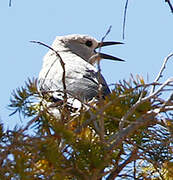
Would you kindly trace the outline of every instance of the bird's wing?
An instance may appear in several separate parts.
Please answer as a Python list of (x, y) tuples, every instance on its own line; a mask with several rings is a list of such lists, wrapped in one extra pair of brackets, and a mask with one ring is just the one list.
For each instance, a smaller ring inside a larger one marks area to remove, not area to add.
[(88, 68), (80, 79), (77, 78), (72, 84), (69, 84), (67, 88), (70, 93), (76, 95), (81, 98), (87, 100), (91, 100), (93, 98), (98, 96), (99, 88), (99, 84), (101, 89), (101, 94), (103, 97), (109, 94), (110, 92), (110, 90), (103, 76), (98, 72), (92, 71), (94, 70), (88, 70)]

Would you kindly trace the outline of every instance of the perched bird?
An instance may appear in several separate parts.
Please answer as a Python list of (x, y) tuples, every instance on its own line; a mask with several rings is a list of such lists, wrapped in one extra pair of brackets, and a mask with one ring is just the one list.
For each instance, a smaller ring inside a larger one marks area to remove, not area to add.
[[(62, 101), (64, 95), (63, 91), (64, 87), (62, 80), (64, 70), (60, 61), (60, 56), (65, 65), (65, 80), (66, 90), (68, 101), (73, 107), (78, 107), (80, 103), (78, 102), (87, 102), (93, 99), (93, 98), (97, 99), (99, 90), (100, 90), (102, 97), (106, 96), (111, 92), (104, 78), (98, 71), (95, 67), (94, 64), (101, 59), (109, 59), (119, 61), (123, 61), (122, 59), (98, 52), (97, 53), (95, 49), (110, 45), (123, 44), (120, 42), (99, 42), (94, 38), (87, 35), (81, 35), (75, 34), (73, 35), (61, 36), (57, 36), (55, 40), (52, 45), (53, 51), (50, 49), (43, 59), (43, 65), (41, 70), (39, 74), (39, 80), (38, 78), (39, 87), (41, 92), (48, 92), (51, 96), (54, 102), (58, 101)], [(58, 57), (55, 51), (56, 51), (59, 55)], [(73, 102), (77, 102), (76, 104)]]

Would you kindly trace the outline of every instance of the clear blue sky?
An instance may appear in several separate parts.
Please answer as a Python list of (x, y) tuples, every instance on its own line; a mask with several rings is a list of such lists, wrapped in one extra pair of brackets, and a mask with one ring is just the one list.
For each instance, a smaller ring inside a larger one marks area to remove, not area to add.
[[(157, 74), (163, 61), (164, 57), (173, 51), (173, 15), (164, 0), (140, 0), (129, 1), (127, 16), (125, 36), (125, 40), (122, 40), (122, 28), (124, 7), (126, 0), (110, 0), (106, 1), (96, 0), (65, 0), (61, 1), (55, 0), (31, 0), (27, 1), (19, 0), (12, 0), (12, 7), (8, 7), (8, 0), (0, 0), (0, 46), (1, 51), (0, 55), (1, 69), (0, 73), (1, 83), (0, 114), (1, 121), (5, 123), (6, 127), (12, 127), (17, 123), (21, 123), (17, 115), (13, 117), (9, 117), (10, 112), (7, 108), (12, 91), (17, 88), (22, 86), (28, 77), (37, 77), (42, 65), (42, 58), (48, 50), (44, 47), (29, 43), (30, 40), (38, 40), (51, 45), (56, 36), (75, 33), (84, 34), (88, 34), (100, 40), (108, 29), (111, 24), (113, 28), (105, 40), (125, 41), (125, 45), (102, 49), (102, 51), (125, 59), (126, 63), (106, 61), (101, 62), (102, 71), (108, 83), (114, 83), (124, 79), (128, 79), (131, 73), (134, 75), (138, 74), (144, 76), (145, 81), (149, 76), (149, 82), (153, 81)], [(166, 71), (164, 73), (165, 79), (173, 75), (173, 59), (171, 59), (168, 64)]]

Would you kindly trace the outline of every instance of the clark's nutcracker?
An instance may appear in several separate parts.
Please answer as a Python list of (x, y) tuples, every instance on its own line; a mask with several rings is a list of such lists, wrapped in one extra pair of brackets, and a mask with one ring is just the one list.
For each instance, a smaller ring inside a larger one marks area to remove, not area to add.
[(63, 99), (64, 94), (62, 93), (64, 88), (62, 80), (63, 73), (63, 69), (60, 62), (60, 59), (54, 51), (56, 51), (60, 56), (65, 64), (65, 79), (66, 91), (70, 100), (73, 105), (71, 106), (77, 106), (73, 104), (72, 100), (76, 99), (87, 102), (93, 99), (93, 98), (97, 99), (98, 97), (99, 87), (102, 96), (104, 97), (110, 93), (110, 90), (104, 78), (98, 71), (94, 66), (95, 63), (101, 59), (109, 59), (119, 61), (124, 61), (121, 59), (95, 51), (97, 50), (95, 49), (110, 45), (123, 44), (119, 42), (99, 42), (94, 38), (87, 35), (81, 35), (75, 34), (73, 35), (61, 36), (57, 36), (55, 40), (52, 45), (53, 51), (50, 49), (48, 53), (45, 56), (43, 60), (43, 64), (42, 68), (40, 72), (38, 81), (40, 90), (42, 92), (50, 92), (53, 101), (58, 101)]

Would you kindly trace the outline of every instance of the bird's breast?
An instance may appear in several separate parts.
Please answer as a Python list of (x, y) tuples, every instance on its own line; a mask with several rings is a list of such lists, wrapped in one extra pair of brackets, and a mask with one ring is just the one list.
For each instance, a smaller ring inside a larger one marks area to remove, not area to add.
[[(43, 60), (43, 64), (42, 69), (39, 74), (39, 85), (42, 89), (57, 90), (63, 90), (63, 82), (62, 84), (63, 72), (64, 72), (60, 62), (59, 56), (58, 58), (55, 53), (49, 52), (48, 52), (44, 58)], [(80, 57), (73, 53), (63, 52), (61, 52), (60, 55), (62, 59), (62, 60), (65, 64), (65, 80), (66, 86), (73, 84), (76, 80), (80, 79), (81, 80), (88, 70), (90, 70), (94, 72), (96, 72), (96, 71), (95, 67), (84, 60)]]

